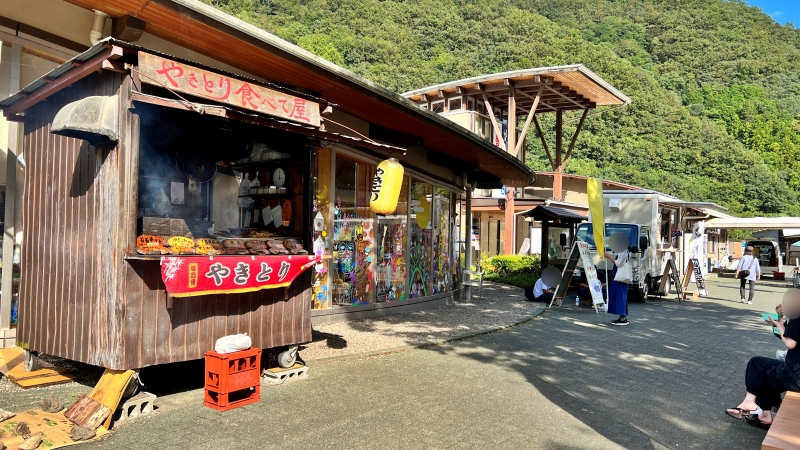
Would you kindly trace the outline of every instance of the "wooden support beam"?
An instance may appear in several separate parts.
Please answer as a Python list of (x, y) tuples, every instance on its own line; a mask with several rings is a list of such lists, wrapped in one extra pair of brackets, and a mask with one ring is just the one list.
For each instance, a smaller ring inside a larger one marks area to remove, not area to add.
[(12, 114), (14, 115), (7, 116), (6, 119), (7, 121), (16, 122), (25, 122), (25, 116), (23, 116), (16, 114)]
[[(544, 101), (547, 97), (544, 95), (544, 91), (540, 88), (540, 94), (538, 95), (541, 106), (546, 107), (551, 110), (553, 111), (557, 111), (557, 109), (547, 103), (544, 103)], [(520, 92), (521, 95), (528, 98), (535, 103), (537, 102), (536, 97), (530, 95), (524, 92)], [(543, 84), (542, 88), (545, 86)], [(549, 97), (552, 98), (554, 97)]]
[(520, 135), (520, 140), (516, 143), (513, 154), (516, 158), (525, 141), (525, 136), (526, 136), (532, 120), (534, 118), (536, 110), (538, 106), (541, 95), (545, 86), (541, 85), (535, 99), (531, 107)]
[(545, 150), (552, 169), (555, 170), (555, 166), (554, 161), (545, 137), (538, 121), (534, 114), (533, 121), (542, 144)]
[(550, 87), (550, 91), (556, 94), (561, 97), (568, 102), (580, 107), (584, 109), (585, 105), (577, 101), (566, 94), (562, 92), (562, 86), (560, 82), (554, 82), (552, 87)]
[(101, 68), (103, 64), (106, 60), (115, 60), (119, 58), (123, 55), (123, 51), (122, 47), (116, 46), (112, 46), (86, 62), (77, 66), (52, 82), (45, 85), (21, 100), (10, 105), (2, 111), (6, 117), (8, 117), (24, 110), (43, 100), (58, 91), (76, 82)]
[[(517, 111), (515, 91), (516, 91), (513, 80), (506, 79), (505, 81), (508, 85), (508, 139), (506, 145), (509, 152), (516, 148), (516, 127), (517, 123), (516, 116), (516, 109)], [(516, 157), (516, 151), (513, 152), (514, 156)]]
[[(504, 254), (512, 255), (515, 254), (515, 242), (516, 219), (514, 208), (515, 201), (514, 194), (515, 188), (512, 186), (506, 186), (506, 207), (504, 213), (505, 226), (504, 233)], [(516, 114), (516, 89), (513, 80), (505, 79), (504, 82), (508, 87), (508, 137), (506, 146), (509, 152), (513, 149), (516, 149), (516, 142), (517, 132), (516, 127), (517, 123)], [(516, 151), (513, 156), (516, 157)]]
[(582, 115), (578, 124), (575, 132), (572, 138), (566, 154), (563, 163), (564, 167), (568, 161), (570, 157), (576, 142), (578, 136), (581, 130), (589, 111), (588, 109), (584, 109)]
[(556, 170), (561, 167), (562, 163), (563, 147), (563, 111), (560, 110), (556, 112), (556, 145), (555, 152)]
[(563, 165), (562, 161), (563, 149), (563, 111), (559, 109), (556, 113), (556, 161), (556, 167), (554, 171), (553, 195), (556, 200), (561, 201), (563, 196), (562, 185), (562, 177)]
[[(481, 91), (484, 103), (487, 110), (487, 113), (490, 118), (496, 134), (502, 137), (502, 133), (494, 113), (491, 103), (490, 103), (486, 94), (483, 90), (483, 86), (479, 84), (479, 88)], [(500, 143), (500, 148), (506, 150), (505, 144), (501, 138)]]
[(110, 60), (106, 60), (102, 62), (101, 67), (103, 70), (107, 70), (119, 73), (128, 73), (124, 66), (121, 62)]

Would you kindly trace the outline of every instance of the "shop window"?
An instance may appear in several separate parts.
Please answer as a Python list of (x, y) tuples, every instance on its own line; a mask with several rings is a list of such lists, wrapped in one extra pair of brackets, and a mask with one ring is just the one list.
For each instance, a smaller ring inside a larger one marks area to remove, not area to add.
[(411, 181), (411, 199), (410, 218), (411, 226), (409, 292), (410, 298), (424, 297), (432, 294), (433, 289), (431, 263), (432, 251), (432, 203), (433, 189), (431, 184), (418, 181)]
[(331, 150), (327, 148), (318, 148), (315, 153), (313, 187), (314, 191), (312, 213), (313, 218), (312, 233), (312, 244), (315, 255), (320, 256), (323, 260), (315, 265), (312, 278), (312, 309), (324, 309), (330, 307), (330, 295), (328, 279), (332, 251), (330, 243), (329, 228), (330, 212), (331, 164)]
[(402, 301), (408, 299), (407, 288), (407, 271), (406, 260), (408, 224), (408, 179), (404, 177), (397, 208), (394, 215), (377, 216), (376, 239), (377, 261), (375, 269), (375, 282), (376, 302), (395, 301)]
[[(138, 234), (158, 236), (168, 241), (170, 237), (214, 238), (220, 241), (221, 248), (213, 251), (231, 255), (258, 254), (282, 255), (291, 254), (305, 254), (310, 248), (307, 214), (304, 203), (309, 170), (309, 155), (305, 137), (277, 130), (237, 123), (223, 123), (218, 118), (142, 104), (137, 106), (140, 122), (140, 153), (137, 216)], [(202, 252), (185, 245), (172, 247), (169, 252), (173, 254), (190, 255)], [(136, 249), (146, 254), (164, 252), (156, 246), (152, 252), (146, 247)], [(267, 246), (268, 241), (282, 241), (287, 247)], [(263, 247), (248, 244), (243, 238), (264, 242)]]
[(450, 191), (444, 188), (436, 187), (433, 204), (434, 219), (432, 223), (434, 227), (432, 249), (433, 247), (432, 276), (433, 294), (450, 291), (453, 290), (451, 250), (452, 246), (451, 239), (453, 231), (451, 223), (452, 213), (452, 196)]
[(375, 171), (375, 166), (337, 155), (335, 165), (333, 217), (333, 267), (331, 271), (331, 283), (333, 306), (358, 306), (372, 303), (373, 253), (373, 241), (374, 235), (373, 216), (369, 206), (369, 195)]

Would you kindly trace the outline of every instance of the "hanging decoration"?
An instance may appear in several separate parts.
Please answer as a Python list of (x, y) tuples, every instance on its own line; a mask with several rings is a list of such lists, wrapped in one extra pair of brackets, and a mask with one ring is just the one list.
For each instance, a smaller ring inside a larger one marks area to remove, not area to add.
[(375, 214), (388, 215), (393, 214), (396, 210), (403, 181), (404, 167), (394, 158), (390, 158), (379, 163), (377, 167), (375, 176), (373, 180), (370, 202), (370, 208)]

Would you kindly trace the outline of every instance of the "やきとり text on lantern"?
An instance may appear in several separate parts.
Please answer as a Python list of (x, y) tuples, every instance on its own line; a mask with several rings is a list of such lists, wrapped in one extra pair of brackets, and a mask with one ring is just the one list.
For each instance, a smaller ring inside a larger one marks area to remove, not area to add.
[(379, 163), (377, 167), (375, 176), (373, 180), (370, 202), (370, 209), (377, 214), (386, 215), (393, 214), (396, 210), (403, 179), (404, 169), (402, 165), (394, 158), (390, 158)]

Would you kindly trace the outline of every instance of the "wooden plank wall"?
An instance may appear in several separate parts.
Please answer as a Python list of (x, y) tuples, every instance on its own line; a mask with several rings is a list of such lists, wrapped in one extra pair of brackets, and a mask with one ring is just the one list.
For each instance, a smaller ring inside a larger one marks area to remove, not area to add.
[(22, 197), (23, 243), (21, 247), (21, 275), (18, 338), (20, 345), (49, 354), (107, 367), (119, 366), (118, 294), (117, 283), (122, 261), (114, 245), (119, 239), (119, 205), (124, 196), (119, 184), (119, 172), (124, 169), (124, 159), (116, 148), (109, 146), (92, 147), (82, 140), (50, 134), (50, 124), (58, 111), (66, 104), (93, 95), (114, 95), (119, 93), (124, 78), (120, 73), (104, 72), (94, 74), (57, 93), (26, 111), (24, 154), (27, 166), (24, 192)]
[(159, 261), (131, 260), (126, 265), (125, 279), (126, 287), (124, 341), (124, 360), (119, 368), (133, 368), (202, 358), (205, 351), (213, 350), (216, 339), (230, 334), (247, 333), (252, 339), (254, 347), (266, 349), (311, 341), (311, 273), (307, 271), (297, 278), (289, 288), (268, 289), (249, 293), (173, 298), (171, 309), (167, 309), (166, 293), (161, 276)]
[[(24, 237), (21, 253), (21, 275), (18, 342), (32, 350), (113, 369), (130, 369), (159, 364), (202, 358), (205, 351), (212, 350), (216, 339), (229, 334), (248, 333), (257, 348), (271, 348), (311, 341), (311, 274), (305, 272), (288, 289), (288, 299), (285, 289), (264, 290), (248, 294), (220, 295), (174, 299), (172, 309), (166, 309), (166, 298), (158, 261), (124, 260), (125, 253), (133, 248), (136, 236), (136, 223), (139, 129), (135, 108), (129, 110), (128, 94), (135, 81), (130, 77), (110, 72), (92, 75), (26, 111), (24, 153), (27, 165), (25, 187), (22, 201)], [(85, 141), (50, 134), (50, 123), (63, 105), (91, 95), (115, 95), (120, 95), (120, 140), (116, 147), (90, 147)]]

